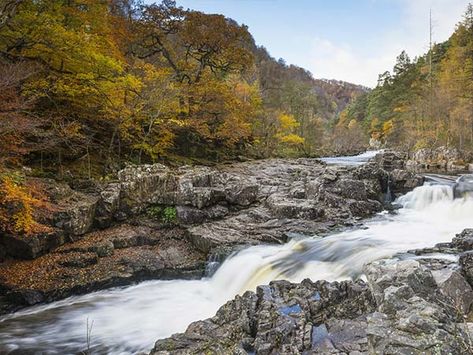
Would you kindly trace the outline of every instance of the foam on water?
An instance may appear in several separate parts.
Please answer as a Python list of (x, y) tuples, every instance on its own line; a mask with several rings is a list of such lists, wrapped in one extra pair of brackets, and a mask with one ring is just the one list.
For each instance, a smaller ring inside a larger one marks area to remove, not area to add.
[(361, 165), (367, 162), (378, 154), (382, 152), (382, 150), (374, 150), (368, 151), (354, 156), (350, 156), (330, 157), (320, 158), (320, 160), (328, 164), (339, 165), (347, 165), (352, 166)]

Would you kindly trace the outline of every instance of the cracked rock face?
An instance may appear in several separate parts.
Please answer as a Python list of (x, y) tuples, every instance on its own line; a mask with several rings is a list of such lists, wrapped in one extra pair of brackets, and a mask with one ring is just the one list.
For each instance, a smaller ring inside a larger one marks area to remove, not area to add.
[[(466, 278), (473, 265), (469, 255), (459, 264), (453, 261), (443, 263), (430, 257), (414, 260), (384, 259), (373, 262), (363, 267), (367, 282), (359, 281), (330, 282), (305, 280), (299, 284), (277, 281), (257, 288), (256, 293), (248, 292), (223, 305), (214, 317), (191, 324), (185, 332), (156, 342), (152, 355), (165, 354), (350, 354), (408, 354), (412, 355), (439, 354), (470, 354), (473, 350), (470, 340), (473, 333), (473, 324), (468, 322), (472, 315), (473, 290)], [(450, 243), (444, 243), (435, 247), (452, 253), (471, 253), (468, 243), (472, 230), (465, 230)], [(416, 255), (430, 254), (431, 249), (417, 250)]]
[(230, 164), (217, 167), (189, 166), (172, 169), (161, 164), (129, 166), (118, 172), (118, 180), (107, 184), (101, 184), (90, 181), (77, 182), (72, 190), (67, 184), (42, 178), (53, 203), (59, 207), (47, 223), (54, 227), (55, 231), (47, 235), (38, 235), (25, 238), (18, 236), (6, 236), (0, 243), (0, 255), (18, 258), (36, 258), (69, 241), (77, 241), (92, 230), (109, 228), (146, 213), (148, 208), (158, 205), (175, 207), (179, 224), (190, 227), (193, 239), (209, 246), (216, 244), (252, 244), (266, 242), (284, 242), (290, 233), (309, 235), (325, 231), (329, 225), (342, 227), (355, 224), (358, 219), (369, 216), (382, 210), (390, 181), (393, 189), (409, 189), (422, 182), (402, 170), (389, 173), (382, 167), (390, 168), (395, 160), (387, 154), (384, 159), (357, 167), (329, 166), (316, 159), (272, 159)]
[[(356, 225), (360, 219), (381, 211), (391, 175), (375, 162), (356, 167), (329, 166), (316, 159), (268, 159), (210, 167), (198, 166), (173, 169), (160, 164), (127, 167), (118, 173), (118, 180), (107, 184), (92, 183), (86, 180), (75, 184), (76, 191), (64, 184), (48, 180), (48, 185), (55, 202), (64, 208), (53, 219), (57, 229), (54, 233), (23, 238), (19, 236), (5, 236), (0, 241), (0, 256), (35, 259), (29, 265), (12, 260), (5, 268), (0, 265), (0, 277), (5, 274), (5, 280), (0, 280), (0, 286), (12, 293), (29, 289), (46, 295), (45, 300), (60, 299), (76, 290), (93, 290), (121, 283), (132, 282), (134, 278), (140, 279), (175, 274), (202, 275), (202, 263), (211, 256), (222, 253), (226, 255), (241, 247), (265, 243), (282, 244), (290, 238), (317, 234), (324, 235), (335, 229)], [(173, 224), (167, 226), (159, 216), (153, 217), (148, 214), (149, 209), (170, 207), (177, 217)], [(92, 268), (99, 283), (88, 277), (79, 277), (72, 286), (57, 276), (62, 270), (64, 274), (73, 273), (72, 269), (85, 275)], [(191, 259), (185, 268), (174, 267), (175, 261), (165, 237), (175, 239), (176, 256), (190, 255)], [(47, 264), (47, 260), (56, 260), (53, 267), (44, 267), (34, 284), (22, 274), (26, 268)], [(109, 234), (120, 233), (126, 229), (130, 235), (110, 239)], [(65, 257), (62, 252), (64, 248), (75, 252)], [(54, 288), (63, 289), (68, 291), (54, 293)], [(153, 235), (163, 236), (162, 244)], [(120, 262), (120, 254), (126, 254)], [(143, 228), (148, 231), (143, 236)]]
[(339, 353), (345, 351), (367, 351), (366, 330), (366, 319), (363, 315), (373, 309), (374, 303), (367, 286), (362, 282), (354, 283), (350, 282), (332, 283), (321, 281), (315, 283), (305, 279), (301, 284), (293, 284), (283, 281), (272, 282), (267, 286), (258, 287), (256, 293), (247, 292), (224, 305), (213, 318), (203, 321), (192, 323), (184, 334), (175, 335), (168, 339), (158, 341), (150, 354), (166, 354), (170, 353), (181, 354), (223, 353), (296, 354), (308, 351), (315, 353)]

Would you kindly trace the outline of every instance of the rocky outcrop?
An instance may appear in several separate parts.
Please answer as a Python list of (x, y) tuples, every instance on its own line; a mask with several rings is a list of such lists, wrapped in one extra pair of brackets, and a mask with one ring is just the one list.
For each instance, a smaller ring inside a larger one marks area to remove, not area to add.
[(473, 175), (471, 174), (465, 174), (467, 175), (460, 176), (456, 181), (453, 188), (454, 188), (454, 194), (455, 198), (460, 198), (473, 195)]
[[(412, 251), (400, 258), (378, 260), (363, 267), (366, 281), (355, 281), (333, 282), (304, 280), (300, 285), (278, 280), (257, 288), (256, 293), (247, 292), (224, 305), (213, 318), (192, 323), (184, 333), (174, 335), (167, 339), (158, 340), (150, 354), (154, 355), (175, 354), (229, 353), (238, 354), (254, 353), (259, 354), (409, 354), (415, 355), (432, 354), (469, 354), (473, 352), (471, 325), (473, 291), (470, 276), (473, 269), (472, 246), (473, 230), (465, 230), (450, 243), (439, 244), (434, 248)], [(461, 255), (459, 264), (452, 259), (437, 259), (431, 254), (439, 251)], [(415, 261), (410, 257), (417, 254)]]
[(405, 169), (406, 163), (407, 158), (405, 154), (397, 151), (389, 150), (384, 150), (383, 152), (376, 155), (374, 159), (379, 166), (381, 168), (389, 172), (396, 169)]
[[(29, 262), (12, 260), (0, 265), (0, 287), (14, 295), (32, 293), (43, 295), (31, 299), (48, 301), (79, 292), (84, 292), (116, 284), (130, 282), (143, 277), (163, 277), (170, 274), (200, 276), (206, 259), (214, 255), (226, 255), (243, 246), (271, 243), (284, 243), (290, 238), (316, 234), (323, 235), (335, 229), (356, 225), (359, 220), (382, 210), (394, 175), (375, 162), (356, 167), (330, 166), (315, 159), (273, 159), (223, 165), (217, 168), (201, 167), (182, 167), (175, 170), (159, 164), (126, 168), (118, 173), (118, 180), (104, 185), (82, 182), (75, 184), (76, 191), (64, 184), (49, 183), (49, 190), (55, 204), (61, 207), (51, 220), (57, 228), (52, 234), (23, 237), (7, 236), (1, 239), (5, 250), (10, 257), (38, 259)], [(183, 255), (191, 255), (190, 263), (182, 268), (175, 266)], [(32, 303), (15, 296), (9, 298), (15, 305)], [(33, 283), (29, 273), (24, 273), (28, 268), (39, 269)], [(167, 252), (166, 237), (174, 241), (174, 252)], [(64, 280), (61, 275), (72, 274), (76, 277)], [(103, 231), (89, 232), (95, 228), (104, 228)], [(82, 270), (77, 275), (70, 270)], [(54, 288), (63, 290), (55, 293)]]
[(468, 171), (469, 167), (469, 163), (456, 148), (451, 148), (442, 146), (434, 149), (426, 148), (420, 149), (415, 152), (406, 163), (406, 169), (418, 171), (438, 171), (461, 172)]
[(50, 179), (41, 179), (41, 184), (54, 206), (52, 214), (43, 222), (50, 225), (52, 228), (51, 232), (25, 236), (26, 235), (13, 235), (9, 234), (5, 235), (0, 238), (0, 249), (4, 248), (4, 253), (11, 257), (25, 259), (32, 259), (44, 254), (68, 241), (72, 241), (80, 238), (92, 229), (99, 199), (96, 195), (80, 192), (72, 189), (65, 183), (60, 183)]
[(152, 225), (132, 226), (127, 224), (92, 233), (82, 240), (59, 247), (55, 251), (31, 261), (21, 261), (11, 260), (0, 265), (0, 277), (3, 300), (0, 304), (0, 313), (43, 302), (48, 302), (77, 294), (90, 292), (102, 288), (111, 287), (149, 279), (197, 278), (203, 276), (207, 256), (195, 249), (186, 236), (187, 232), (183, 229), (161, 230)]
[(282, 281), (271, 282), (268, 286), (258, 286), (256, 293), (247, 292), (224, 305), (213, 318), (191, 324), (185, 334), (179, 334), (157, 342), (151, 354), (202, 354), (206, 353), (229, 354), (245, 354), (249, 353), (266, 354), (300, 354), (310, 350), (314, 353), (367, 352), (366, 331), (366, 319), (363, 315), (374, 310), (374, 302), (366, 284), (362, 282), (353, 283), (351, 282), (331, 283), (320, 281), (314, 283), (305, 279), (300, 285)]
[(184, 167), (173, 169), (160, 164), (127, 167), (119, 172), (117, 181), (102, 185), (82, 180), (74, 184), (75, 191), (64, 183), (58, 183), (51, 180), (42, 180), (56, 210), (48, 222), (55, 230), (48, 234), (29, 236), (6, 236), (2, 241), (3, 254), (16, 258), (36, 258), (67, 242), (78, 240), (93, 229), (110, 227), (146, 213), (150, 207), (161, 209), (168, 205), (174, 208), (178, 223), (191, 228), (192, 239), (208, 248), (219, 243), (242, 244), (285, 241), (288, 233), (313, 234), (327, 229), (327, 223), (341, 226), (354, 224), (358, 218), (365, 217), (381, 210), (390, 183), (395, 190), (404, 191), (413, 187), (420, 181), (402, 170), (396, 170), (391, 173), (382, 168), (398, 167), (400, 157), (392, 153), (386, 153), (378, 157), (378, 161), (358, 167), (340, 167), (328, 166), (315, 159), (282, 160), (278, 159), (247, 162), (221, 166), (217, 168), (203, 167)]
[(373, 296), (376, 301), (377, 311), (369, 315), (367, 331), (369, 347), (369, 352), (377, 354), (397, 354), (401, 353), (420, 354), (432, 351), (442, 354), (455, 353), (462, 353), (465, 349), (458, 339), (466, 336), (458, 325), (461, 320), (455, 308), (451, 307), (447, 297), (440, 293), (436, 282), (431, 271), (423, 267), (415, 260), (396, 261), (390, 260), (381, 260), (366, 266), (365, 271)]

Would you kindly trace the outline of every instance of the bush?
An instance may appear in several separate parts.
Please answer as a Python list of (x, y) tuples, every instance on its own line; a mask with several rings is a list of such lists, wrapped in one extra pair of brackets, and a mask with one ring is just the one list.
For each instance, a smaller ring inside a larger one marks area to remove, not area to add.
[(166, 207), (163, 212), (162, 221), (167, 224), (173, 224), (176, 222), (177, 218), (177, 212), (175, 207)]
[(5, 232), (19, 234), (31, 234), (50, 231), (51, 228), (38, 222), (40, 216), (53, 210), (47, 198), (39, 185), (32, 182), (28, 182), (22, 175), (12, 172), (9, 173), (4, 173), (0, 175), (0, 230)]
[(148, 208), (146, 213), (148, 217), (158, 220), (165, 224), (170, 225), (175, 224), (177, 220), (177, 212), (175, 207), (174, 206), (170, 206), (164, 207), (160, 205), (155, 205), (148, 207)]

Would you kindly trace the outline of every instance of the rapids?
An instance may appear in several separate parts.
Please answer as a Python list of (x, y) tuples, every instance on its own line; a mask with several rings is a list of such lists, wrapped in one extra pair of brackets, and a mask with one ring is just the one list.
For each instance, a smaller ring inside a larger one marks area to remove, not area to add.
[(317, 236), (300, 240), (293, 240), (284, 245), (276, 246), (265, 245), (250, 247), (232, 255), (216, 270), (212, 277), (199, 280), (150, 281), (127, 287), (111, 289), (71, 298), (49, 304), (32, 307), (0, 318), (0, 352), (17, 349), (22, 351), (31, 350), (49, 354), (75, 354), (87, 348), (86, 338), (88, 322), (91, 336), (90, 350), (95, 354), (132, 354), (151, 349), (155, 340), (183, 331), (193, 321), (213, 316), (219, 307), (236, 295), (276, 279), (284, 279), (299, 283), (303, 278), (334, 280), (362, 277), (362, 266), (369, 261), (385, 257), (414, 257), (404, 252), (411, 249), (432, 246), (437, 243), (450, 241), (455, 234), (471, 226), (473, 211), (473, 198), (454, 199), (452, 186), (428, 183), (399, 198), (396, 202), (402, 207), (395, 213), (383, 212), (366, 222), (363, 228), (345, 231), (323, 238)]
[(374, 158), (377, 154), (381, 152), (381, 150), (370, 150), (372, 151), (367, 151), (358, 155), (352, 156), (348, 156), (330, 157), (320, 158), (320, 160), (328, 164), (343, 165), (350, 165), (352, 166), (361, 165), (365, 163), (372, 158)]

